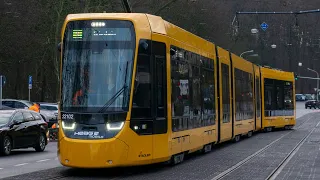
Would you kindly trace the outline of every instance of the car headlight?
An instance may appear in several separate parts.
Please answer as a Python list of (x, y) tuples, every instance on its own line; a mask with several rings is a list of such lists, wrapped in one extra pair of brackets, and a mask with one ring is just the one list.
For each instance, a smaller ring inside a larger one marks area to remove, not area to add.
[(62, 128), (68, 130), (74, 130), (75, 129), (76, 123), (74, 122), (70, 124), (68, 123), (67, 125), (63, 120), (62, 123)]
[(107, 130), (111, 131), (120, 130), (123, 128), (124, 124), (124, 122), (108, 122), (106, 125)]

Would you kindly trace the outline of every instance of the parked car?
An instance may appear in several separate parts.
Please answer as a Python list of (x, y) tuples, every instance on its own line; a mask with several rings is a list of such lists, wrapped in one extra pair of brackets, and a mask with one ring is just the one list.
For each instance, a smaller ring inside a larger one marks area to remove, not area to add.
[(13, 109), (13, 108), (3, 105), (0, 107), (0, 111), (1, 110)]
[(296, 96), (296, 101), (305, 101), (305, 96), (302, 94), (298, 94), (294, 95)]
[(3, 99), (2, 102), (3, 105), (13, 108), (18, 109), (29, 109), (29, 107), (31, 107), (34, 103), (31, 102), (26, 100), (9, 99)]
[(0, 153), (4, 155), (9, 155), (13, 149), (17, 149), (33, 147), (36, 151), (40, 152), (44, 151), (49, 139), (48, 125), (39, 113), (30, 110), (20, 109), (9, 109), (5, 110), (0, 110)]
[(308, 100), (306, 101), (310, 100), (314, 100), (314, 96), (313, 98), (314, 95), (310, 94), (304, 94), (305, 98), (305, 100)]
[[(3, 99), (2, 101), (2, 105), (4, 105), (12, 108), (19, 109), (28, 109), (35, 103), (25, 100), (9, 99)], [(41, 106), (40, 108), (40, 113), (43, 119), (47, 122), (49, 122), (50, 117), (47, 117), (47, 113), (44, 111), (45, 112), (41, 112)]]
[(39, 102), (40, 106), (40, 113), (45, 115), (47, 119), (47, 121), (49, 124), (49, 128), (55, 123), (57, 123), (58, 113), (58, 104), (54, 103), (49, 103)]
[(313, 108), (315, 109), (318, 108), (320, 109), (320, 102), (316, 100), (310, 100), (306, 102), (305, 105), (305, 109), (310, 108), (310, 109)]

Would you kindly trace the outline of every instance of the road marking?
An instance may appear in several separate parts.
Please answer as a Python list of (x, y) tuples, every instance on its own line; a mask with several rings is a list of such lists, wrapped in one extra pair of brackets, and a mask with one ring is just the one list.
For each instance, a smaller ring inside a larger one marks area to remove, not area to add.
[(45, 159), (36, 161), (37, 162), (42, 162), (50, 160), (51, 159)]
[(0, 168), (1, 171), (3, 168)]
[(16, 166), (22, 166), (30, 163), (20, 163), (22, 164), (13, 165)]

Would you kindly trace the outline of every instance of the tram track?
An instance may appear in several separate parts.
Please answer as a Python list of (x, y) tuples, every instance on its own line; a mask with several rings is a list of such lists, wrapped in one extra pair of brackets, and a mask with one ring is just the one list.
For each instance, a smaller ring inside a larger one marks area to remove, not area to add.
[[(271, 147), (276, 143), (296, 131), (291, 131), (286, 133), (277, 139), (271, 142), (264, 147), (257, 151), (253, 154), (249, 156), (243, 160), (212, 178), (210, 179), (213, 180), (219, 180), (224, 178), (251, 161), (251, 160), (259, 155), (260, 155)], [(298, 143), (290, 152), (285, 158), (277, 167), (268, 177), (267, 179), (270, 178), (277, 176), (281, 171), (281, 170), (285, 165), (287, 163), (286, 160), (288, 160), (288, 162), (291, 158), (289, 159), (290, 156), (299, 149), (305, 141), (312, 133), (318, 126), (320, 123), (320, 121), (310, 132), (301, 139)], [(309, 115), (311, 116), (306, 120), (300, 123), (298, 127), (294, 128), (296, 129), (299, 129), (306, 123), (310, 121), (313, 117), (313, 115)]]
[(319, 126), (320, 122), (318, 122), (316, 126), (302, 139), (299, 142), (288, 154), (281, 162), (272, 172), (266, 179), (267, 180), (272, 180), (276, 179), (276, 177), (280, 174), (283, 169), (288, 163), (300, 148), (304, 143), (307, 139), (314, 131)]

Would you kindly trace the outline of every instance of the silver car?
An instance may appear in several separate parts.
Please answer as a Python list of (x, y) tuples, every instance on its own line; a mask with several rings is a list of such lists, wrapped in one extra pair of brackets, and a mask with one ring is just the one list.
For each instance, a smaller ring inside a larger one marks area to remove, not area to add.
[(54, 103), (45, 103), (41, 102), (39, 103), (40, 105), (40, 110), (41, 114), (45, 115), (49, 123), (50, 122), (55, 123), (57, 121), (58, 113), (58, 104)]

